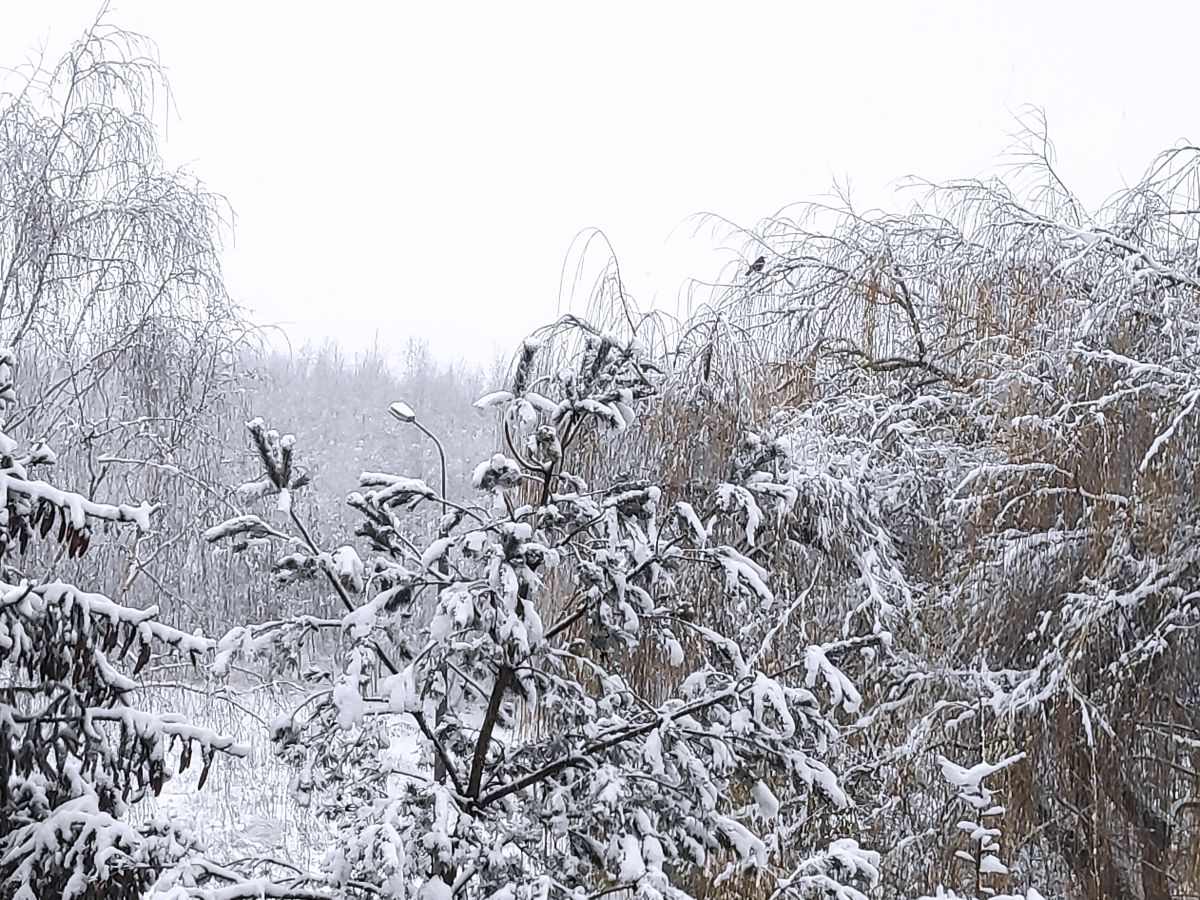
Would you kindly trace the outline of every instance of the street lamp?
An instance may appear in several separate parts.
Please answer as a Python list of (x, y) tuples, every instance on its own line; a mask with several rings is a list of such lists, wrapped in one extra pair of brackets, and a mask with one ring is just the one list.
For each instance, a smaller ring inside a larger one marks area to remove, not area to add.
[[(401, 423), (414, 425), (433, 441), (439, 453), (442, 506), (444, 520), (448, 509), (446, 500), (447, 488), (447, 472), (445, 452), (440, 440), (418, 420), (416, 413), (408, 404), (402, 401), (396, 401), (389, 405), (389, 414)], [(444, 693), (438, 704), (434, 720), (434, 731), (445, 717), (448, 709), (448, 696)], [(434, 763), (434, 778), (440, 781), (445, 778), (446, 768), (442, 756), (437, 754)], [(443, 557), (437, 564), (437, 570), (444, 579), (448, 572), (448, 563)], [(439, 595), (444, 586), (439, 586)]]
[(406, 423), (416, 423), (416, 415), (410, 406), (402, 401), (396, 401), (390, 405), (389, 410), (390, 414), (399, 421)]
[(438, 451), (440, 460), (440, 480), (443, 515), (447, 509), (446, 501), (447, 493), (447, 470), (445, 452), (442, 444), (438, 438), (418, 420), (416, 413), (408, 404), (402, 401), (395, 401), (389, 407), (389, 413), (397, 420), (403, 423), (414, 425), (433, 441)]

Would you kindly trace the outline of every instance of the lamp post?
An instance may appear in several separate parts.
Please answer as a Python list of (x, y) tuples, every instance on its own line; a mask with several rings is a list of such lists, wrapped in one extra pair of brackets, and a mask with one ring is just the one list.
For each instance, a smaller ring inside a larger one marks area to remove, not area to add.
[[(447, 472), (445, 452), (440, 440), (418, 420), (416, 413), (408, 404), (402, 401), (396, 401), (389, 405), (389, 414), (401, 423), (414, 425), (433, 441), (438, 451), (440, 460), (440, 478), (443, 518), (447, 511), (446, 499), (447, 487)], [(434, 733), (438, 731), (439, 723), (445, 718), (447, 711), (447, 697), (444, 693), (438, 704), (434, 722)], [(445, 778), (446, 768), (441, 755), (436, 755), (434, 763), (434, 778), (440, 781)], [(437, 571), (444, 579), (449, 570), (445, 558), (437, 563)], [(439, 586), (439, 595), (443, 588)]]
[(439, 439), (419, 421), (415, 412), (408, 404), (402, 401), (395, 401), (389, 407), (389, 413), (400, 422), (414, 425), (433, 441), (439, 454), (440, 462), (440, 483), (443, 514), (447, 511), (446, 501), (447, 493), (447, 471), (446, 458), (443, 446)]

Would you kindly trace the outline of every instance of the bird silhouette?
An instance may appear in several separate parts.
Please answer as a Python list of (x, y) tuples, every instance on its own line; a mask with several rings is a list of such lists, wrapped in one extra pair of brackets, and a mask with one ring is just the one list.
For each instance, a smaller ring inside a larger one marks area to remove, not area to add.
[(745, 274), (748, 275), (756, 273), (760, 273), (763, 271), (766, 261), (764, 256), (759, 256), (750, 266)]

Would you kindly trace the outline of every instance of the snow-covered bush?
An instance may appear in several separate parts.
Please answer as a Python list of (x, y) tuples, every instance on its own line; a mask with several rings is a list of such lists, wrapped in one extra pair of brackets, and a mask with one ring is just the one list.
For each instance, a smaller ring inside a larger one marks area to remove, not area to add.
[[(847, 810), (851, 802), (825, 759), (838, 733), (834, 710), (855, 711), (859, 694), (833, 661), (838, 647), (813, 645), (782, 655), (745, 636), (785, 613), (771, 589), (771, 574), (756, 559), (756, 530), (766, 527), (757, 497), (778, 498), (763, 467), (744, 466), (731, 481), (691, 486), (696, 503), (678, 499), (636, 472), (575, 470), (577, 442), (626, 433), (658, 395), (664, 372), (635, 334), (617, 338), (570, 319), (557, 336), (575, 339), (541, 375), (535, 360), (551, 350), (526, 342), (508, 389), (486, 395), (477, 405), (500, 410), (506, 445), (472, 472), (478, 504), (451, 502), (418, 477), (364, 472), (361, 489), (350, 496), (371, 551), (364, 560), (315, 545), (292, 500), (293, 441), (251, 422), (275, 516), (240, 515), (210, 529), (209, 540), (278, 545), (276, 569), (316, 569), (345, 607), (341, 618), (300, 617), (233, 629), (220, 644), (218, 665), (256, 657), (307, 670), (313, 633), (336, 635), (338, 651), (306, 698), (272, 727), (279, 751), (297, 763), (296, 796), (322, 806), (339, 824), (343, 836), (328, 858), (328, 876), (335, 895), (401, 897), (572, 897), (625, 890), (646, 898), (707, 895), (714, 885), (790, 898), (828, 890), (850, 898), (876, 877), (877, 855), (846, 836), (816, 847), (804, 824), (819, 807)], [(419, 765), (404, 764), (388, 749), (396, 720), (411, 722), (421, 736)], [(715, 630), (705, 620), (716, 607), (741, 610), (743, 629)], [(646, 656), (662, 660), (662, 676), (651, 686), (630, 674)], [(414, 534), (412, 512), (436, 511), (432, 533)], [(855, 647), (887, 640), (870, 632)]]
[[(884, 857), (880, 870), (889, 896), (952, 880), (938, 842), (954, 798), (938, 774), (937, 756), (994, 759), (1025, 751), (1027, 762), (1006, 771), (1005, 836), (1015, 883), (1035, 884), (1049, 896), (1131, 896), (1163, 900), (1200, 886), (1200, 842), (1194, 786), (1200, 762), (1195, 671), (1200, 663), (1200, 557), (1197, 553), (1200, 361), (1200, 151), (1175, 147), (1154, 160), (1144, 178), (1091, 209), (1068, 191), (1054, 168), (1045, 134), (1033, 132), (1019, 177), (928, 186), (908, 213), (863, 213), (850, 206), (810, 205), (761, 223), (745, 256), (765, 263), (737, 275), (683, 333), (697, 394), (714, 382), (739, 384), (752, 410), (799, 446), (816, 446), (842, 497), (864, 496), (865, 521), (879, 525), (914, 599), (891, 624), (893, 654), (857, 681), (870, 712), (846, 732), (837, 766), (859, 803), (862, 825)], [(799, 535), (826, 572), (845, 555), (844, 542), (805, 528)], [(834, 584), (813, 594), (817, 621), (843, 613), (850, 599)], [(776, 566), (777, 584), (808, 578), (807, 569)]]
[[(0, 895), (17, 900), (56, 898), (138, 898), (192, 849), (189, 833), (169, 821), (157, 820), (134, 826), (123, 820), (130, 806), (151, 792), (158, 793), (176, 768), (202, 767), (201, 785), (216, 752), (240, 753), (234, 742), (171, 715), (150, 715), (133, 703), (137, 674), (158, 651), (172, 651), (194, 660), (212, 648), (212, 642), (159, 623), (156, 608), (135, 609), (60, 581), (39, 579), (21, 568), (31, 542), (57, 541), (58, 555), (74, 558), (87, 553), (95, 529), (130, 526), (142, 534), (149, 530), (152, 506), (97, 503), (36, 476), (57, 460), (50, 448), (39, 443), (25, 449), (0, 429), (0, 783)], [(0, 398), (5, 414), (15, 401), (12, 353), (0, 353)]]

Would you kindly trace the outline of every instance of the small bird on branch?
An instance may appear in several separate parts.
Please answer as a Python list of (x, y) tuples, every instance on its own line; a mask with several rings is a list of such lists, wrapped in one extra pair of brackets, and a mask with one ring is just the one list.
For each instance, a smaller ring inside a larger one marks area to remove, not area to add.
[(765, 256), (759, 256), (750, 266), (745, 275), (749, 276), (749, 275), (762, 272), (765, 266)]

